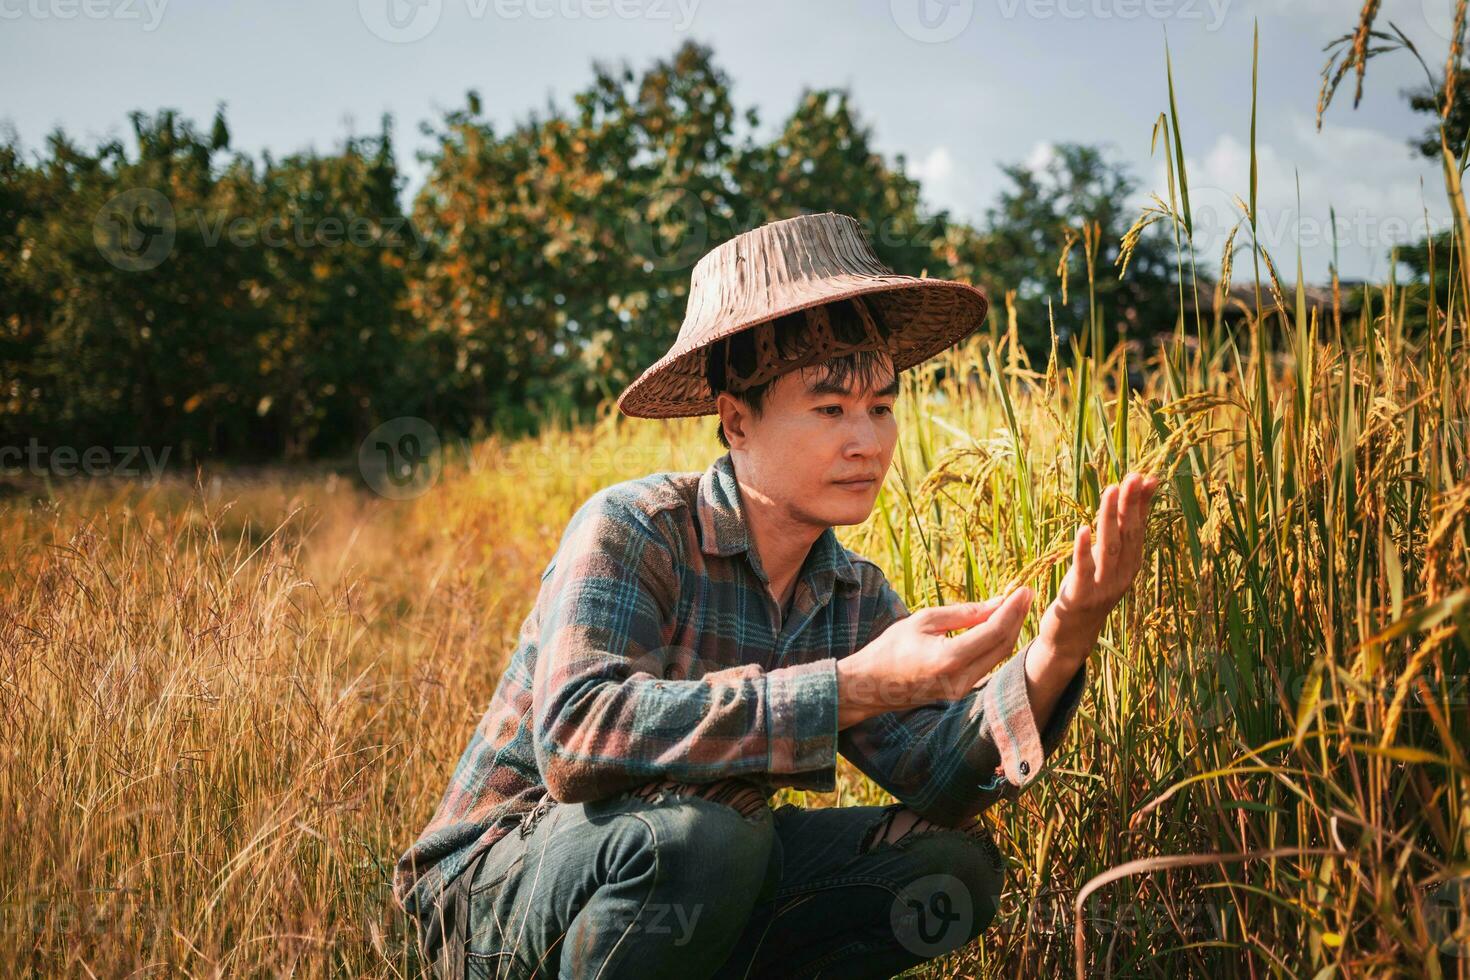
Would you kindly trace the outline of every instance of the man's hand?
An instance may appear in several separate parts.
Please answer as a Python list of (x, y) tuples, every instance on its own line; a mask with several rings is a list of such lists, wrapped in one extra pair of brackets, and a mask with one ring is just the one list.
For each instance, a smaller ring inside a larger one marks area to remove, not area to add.
[[(1034, 597), (1031, 588), (1022, 587), (983, 602), (954, 604), (921, 609), (892, 624), (878, 637), (858, 652), (838, 661), (839, 730), (879, 714), (905, 710), (939, 700), (956, 700), (966, 695), (990, 670), (1014, 652), (1020, 629)], [(947, 631), (964, 628), (964, 633), (948, 638)]]
[[(961, 698), (1014, 651), (1021, 626), (1034, 597), (1031, 589), (1024, 587), (979, 603), (963, 603), (922, 609), (897, 622), (862, 650), (838, 661), (839, 729), (885, 712), (905, 710), (935, 701)], [(1102, 492), (1095, 540), (1088, 524), (1078, 527), (1072, 563), (1056, 598), (1044, 613), (1036, 640), (1029, 646), (1025, 665), (1032, 708), (1037, 725), (1044, 726), (1058, 697), (1092, 649), (1108, 615), (1128, 589), (1141, 566), (1147, 515), (1160, 480), (1132, 471), (1118, 484), (1111, 484)], [(967, 631), (953, 638), (944, 635), (955, 628)]]
[(1119, 484), (1110, 484), (1101, 495), (1095, 542), (1089, 525), (1079, 525), (1074, 543), (1073, 563), (1055, 599), (1044, 614), (1037, 637), (1060, 654), (1080, 663), (1091, 650), (1109, 614), (1129, 588), (1141, 566), (1148, 513), (1160, 480), (1135, 471), (1127, 474)]

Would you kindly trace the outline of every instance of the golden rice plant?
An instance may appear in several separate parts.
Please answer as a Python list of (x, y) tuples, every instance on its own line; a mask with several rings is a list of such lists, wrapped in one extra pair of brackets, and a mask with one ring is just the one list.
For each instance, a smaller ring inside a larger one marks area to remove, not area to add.
[[(904, 376), (899, 449), (872, 517), (839, 537), (883, 566), (912, 608), (988, 595), (1020, 580), (1052, 595), (1076, 524), (1093, 519), (1101, 489), (1132, 468), (1167, 477), (1151, 519), (1147, 563), (1091, 659), (1089, 694), (1049, 772), (1019, 799), (983, 815), (1012, 865), (1000, 916), (981, 942), (918, 971), (923, 976), (1467, 976), (1470, 812), (1470, 407), (1466, 293), (1409, 323), (1402, 284), (1373, 290), (1356, 319), (1309, 306), (1256, 243), (1254, 166), (1239, 229), (1259, 298), (1242, 322), (1199, 322), (1182, 287), (1179, 330), (1161, 342), (1104, 350), (1093, 327), (1036, 367), (1018, 345), (1014, 319)], [(496, 682), (568, 516), (594, 490), (660, 469), (701, 470), (718, 451), (711, 420), (622, 420), (609, 405), (596, 424), (450, 446), (439, 484), (412, 501), (383, 500), (362, 488), (351, 464), (308, 471), (208, 470), (201, 479), (28, 486), (0, 502), (0, 910), (6, 975), (418, 976), (414, 937), (389, 900), (390, 867), (427, 819)], [(1174, 231), (1182, 280), (1196, 292), (1184, 160), (1171, 82), (1170, 107), (1157, 128), (1170, 159), (1170, 186), (1151, 216)], [(884, 793), (843, 762), (835, 794), (781, 793), (808, 807), (884, 801)], [(1076, 231), (1095, 282), (1096, 231)], [(1127, 385), (1128, 360), (1146, 363), (1142, 388)]]

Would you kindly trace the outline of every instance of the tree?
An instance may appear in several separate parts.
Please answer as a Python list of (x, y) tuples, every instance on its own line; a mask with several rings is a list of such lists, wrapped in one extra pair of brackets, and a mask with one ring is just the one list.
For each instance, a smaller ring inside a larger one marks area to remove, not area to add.
[(401, 311), (409, 267), (421, 257), (423, 244), (399, 206), (400, 178), (393, 154), (390, 119), (383, 117), (379, 135), (349, 138), (339, 154), (295, 154), (278, 163), (268, 158), (260, 176), (257, 212), (267, 219), (248, 231), (245, 247), (255, 249), (246, 289), (260, 315), (253, 359), (259, 363), (257, 414), (273, 420), (285, 455), (304, 456), (314, 441), (342, 447), (365, 435), (379, 417), (413, 411), (420, 398), (414, 384), (423, 356), (410, 323)]
[(88, 152), (57, 131), (48, 142), (49, 156), (28, 166), (13, 141), (0, 154), (0, 323), (5, 323), (5, 374), (0, 423), (12, 437), (36, 437), (50, 444), (171, 447), (176, 460), (206, 454), (298, 456), (345, 447), (378, 407), (402, 415), (402, 351), (394, 336), (406, 257), (383, 248), (373, 235), (399, 218), (397, 173), (387, 135), (351, 141), (335, 156), (298, 155), (260, 168), (230, 147), (222, 108), (206, 136), (172, 110), (131, 114), (136, 155), (117, 140)]
[[(1463, 158), (1470, 129), (1470, 88), (1463, 84), (1465, 68), (1463, 64), (1460, 69), (1462, 82), (1455, 87), (1451, 109), (1445, 120), (1445, 136), (1457, 159)], [(1439, 117), (1444, 103), (1445, 80), (1442, 73), (1434, 83), (1406, 90), (1401, 93), (1414, 112)], [(1423, 157), (1438, 162), (1441, 152), (1439, 121), (1427, 126), (1420, 138), (1410, 141), (1410, 146)]]
[[(592, 88), (575, 96), (573, 112), (550, 106), (545, 116), (532, 115), (501, 137), (480, 116), (479, 99), (471, 92), (465, 109), (450, 113), (435, 137), (430, 176), (414, 208), (431, 244), (430, 257), (410, 287), (411, 308), (432, 339), (440, 369), (435, 379), (439, 393), (467, 409), (466, 419), (509, 416), (513, 425), (528, 423), (550, 403), (571, 410), (616, 392), (636, 365), (658, 357), (662, 331), (647, 326), (665, 320), (682, 295), (678, 282), (704, 246), (709, 214), (731, 211), (721, 199), (733, 120), (726, 77), (714, 67), (709, 50), (688, 42), (668, 61), (659, 61), (638, 80), (627, 67), (596, 66)], [(699, 237), (691, 251), (683, 236)]]
[[(1101, 309), (1105, 349), (1127, 334), (1136, 338), (1174, 325), (1176, 304), (1172, 249), (1161, 234), (1146, 233), (1121, 281), (1114, 263), (1122, 236), (1132, 222), (1125, 209), (1136, 184), (1123, 166), (1107, 160), (1101, 148), (1065, 142), (1054, 147), (1045, 161), (1035, 166), (1018, 163), (1001, 166), (1011, 185), (1002, 191), (978, 233), (954, 235), (947, 246), (955, 269), (984, 284), (998, 306), (1007, 290), (1015, 290), (1019, 336), (1032, 361), (1044, 361), (1050, 346), (1049, 310), (1055, 321), (1059, 347), (1082, 330), (1088, 307), (1086, 256), (1081, 241), (1066, 251), (1069, 234), (1081, 235), (1084, 223), (1096, 222), (1100, 230), (1099, 249), (1094, 266), (1097, 305)], [(1065, 249), (1069, 287), (1063, 303), (1058, 266)]]
[(745, 227), (798, 214), (832, 210), (853, 216), (863, 223), (875, 255), (901, 273), (943, 275), (949, 271), (936, 247), (944, 240), (948, 220), (945, 212), (925, 216), (921, 211), (919, 183), (905, 175), (902, 155), (892, 168), (873, 147), (871, 129), (862, 123), (850, 103), (850, 94), (842, 89), (805, 90), (794, 113), (786, 121), (780, 136), (768, 146), (748, 146), (733, 165), (733, 175), (751, 209)]
[(171, 110), (131, 114), (135, 151), (117, 141), (88, 150), (55, 133), (43, 158), (27, 163), (14, 140), (0, 145), (0, 425), (14, 436), (38, 434), (51, 443), (174, 446), (176, 461), (203, 454), (294, 458), (348, 449), (379, 420), (420, 414), (447, 432), (469, 432), (482, 424), (516, 434), (551, 413), (584, 416), (617, 393), (672, 345), (684, 316), (693, 266), (712, 248), (762, 223), (832, 209), (862, 221), (878, 258), (901, 273), (967, 279), (987, 285), (1000, 314), (1006, 289), (1018, 290), (1022, 335), (1035, 355), (1046, 353), (1046, 297), (1055, 297), (1062, 338), (1077, 330), (1086, 309), (1080, 248), (1070, 255), (1073, 288), (1062, 305), (1055, 269), (1069, 230), (1098, 220), (1106, 247), (1097, 262), (1098, 298), (1112, 332), (1148, 324), (1170, 265), (1145, 241), (1121, 285), (1111, 267), (1131, 181), (1095, 149), (1066, 144), (1044, 168), (1009, 167), (1010, 187), (979, 231), (924, 209), (902, 157), (887, 161), (845, 89), (807, 89), (771, 140), (757, 140), (759, 113), (733, 104), (730, 81), (708, 47), (691, 41), (637, 73), (627, 65), (594, 64), (592, 81), (565, 106), (550, 103), (497, 132), (475, 92), (431, 127), (428, 179), (405, 216), (389, 118), (373, 136), (350, 136), (334, 152), (253, 158), (234, 151), (223, 107), (203, 129)]
[(411, 307), (435, 347), (437, 395), (465, 409), (464, 420), (490, 418), (519, 428), (552, 405), (580, 413), (616, 393), (669, 348), (683, 319), (692, 267), (703, 254), (732, 237), (765, 222), (810, 211), (836, 210), (865, 218), (877, 254), (902, 272), (942, 274), (934, 245), (944, 237), (944, 217), (920, 218), (917, 183), (884, 163), (841, 90), (807, 91), (774, 143), (756, 144), (757, 112), (738, 113), (729, 97), (730, 82), (707, 47), (689, 41), (638, 76), (627, 66), (595, 65), (593, 85), (575, 96), (570, 111), (552, 105), (500, 135), (483, 119), (475, 93), (435, 131), (429, 178), (415, 205), (416, 222), (429, 237), (431, 255), (410, 285)]

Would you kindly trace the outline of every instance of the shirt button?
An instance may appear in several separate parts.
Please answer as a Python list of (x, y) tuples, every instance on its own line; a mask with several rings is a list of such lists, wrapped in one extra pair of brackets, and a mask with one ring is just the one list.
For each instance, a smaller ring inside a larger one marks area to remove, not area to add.
[(1030, 771), (1030, 767), (1029, 762), (1023, 760), (1020, 763), (1018, 768), (1020, 773), (1023, 777), (1029, 775)]

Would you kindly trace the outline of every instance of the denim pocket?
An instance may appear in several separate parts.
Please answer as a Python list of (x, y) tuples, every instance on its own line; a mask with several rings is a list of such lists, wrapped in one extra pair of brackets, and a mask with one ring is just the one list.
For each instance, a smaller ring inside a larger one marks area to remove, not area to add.
[(465, 976), (466, 980), (519, 980), (523, 974), (518, 972), (515, 959), (510, 952), (487, 954), (470, 951), (467, 957)]
[[(506, 938), (509, 927), (508, 919), (515, 909), (515, 877), (522, 866), (525, 849), (517, 835), (512, 834), (492, 847), (467, 890), (465, 905), (467, 915), (465, 951), (468, 977), (502, 977), (519, 976), (514, 971), (516, 966), (513, 947), (507, 948)], [(500, 844), (507, 845), (502, 851)]]
[(487, 939), (498, 943), (497, 905), (498, 887), (519, 868), (524, 848), (514, 835), (507, 835), (477, 855), (451, 883), (438, 905), (438, 935), (442, 940), (432, 957), (435, 976), (446, 979), (461, 980), (466, 976), (507, 975), (498, 966), (493, 974), (484, 974), (482, 965), (474, 964), (476, 952)]
[(473, 879), (467, 882), (468, 895), (473, 898), (501, 884), (521, 865), (525, 852), (524, 842), (513, 832), (493, 843), (475, 871)]

